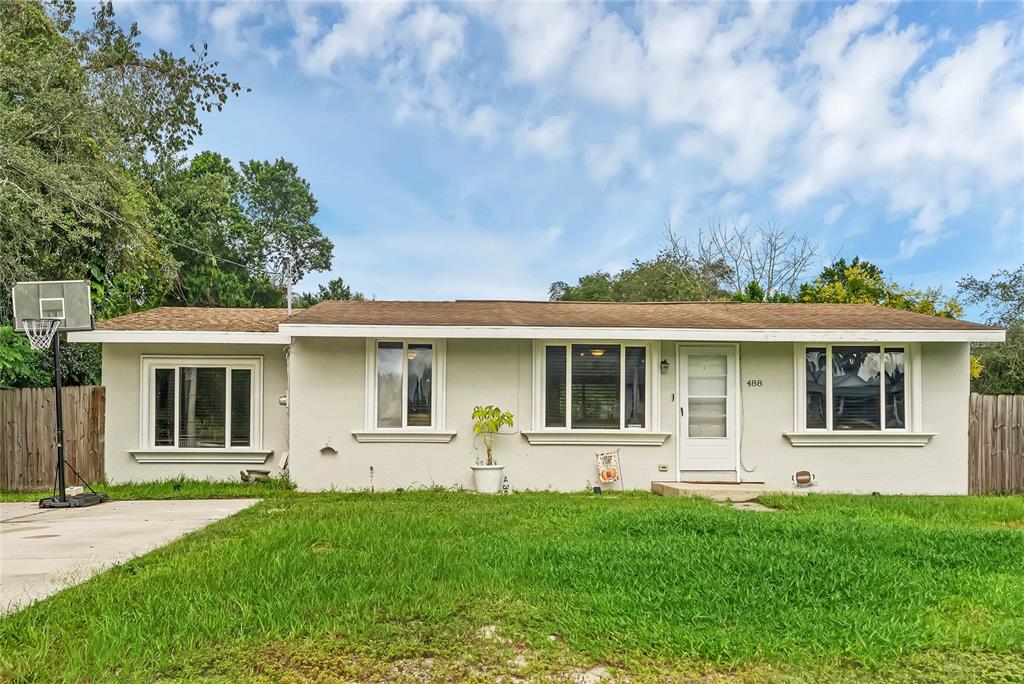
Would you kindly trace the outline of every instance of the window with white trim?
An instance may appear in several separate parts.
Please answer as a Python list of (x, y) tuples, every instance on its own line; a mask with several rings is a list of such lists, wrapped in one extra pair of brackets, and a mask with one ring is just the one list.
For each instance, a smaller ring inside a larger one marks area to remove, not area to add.
[(644, 344), (594, 342), (590, 343), (565, 342), (561, 343), (544, 343), (542, 351), (542, 424), (544, 429), (593, 430), (648, 430), (650, 425), (650, 347)]
[(152, 449), (217, 450), (248, 450), (259, 448), (262, 434), (261, 415), (262, 359), (254, 357), (245, 358), (203, 357), (143, 357), (143, 447)]
[(443, 345), (434, 341), (378, 340), (374, 343), (373, 364), (373, 395), (368, 398), (373, 409), (373, 428), (379, 430), (438, 430), (441, 426), (439, 367), (443, 354)]
[(802, 429), (809, 431), (908, 431), (910, 418), (909, 403), (911, 392), (908, 376), (909, 347), (905, 345), (810, 345), (800, 347), (803, 370), (798, 367), (800, 419)]

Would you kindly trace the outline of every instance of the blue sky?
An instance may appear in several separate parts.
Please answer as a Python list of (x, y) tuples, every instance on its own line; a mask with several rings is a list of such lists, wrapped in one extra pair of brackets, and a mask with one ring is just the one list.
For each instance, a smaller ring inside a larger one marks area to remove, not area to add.
[(600, 269), (615, 270), (659, 250), (665, 221), (690, 240), (711, 221), (775, 222), (807, 235), (818, 245), (821, 259), (858, 255), (876, 262), (900, 283), (947, 288), (965, 273), (983, 275), (1024, 262), (1024, 54), (1020, 3), (685, 4), (420, 3), (116, 2), (120, 18), (139, 22), (146, 48), (182, 49), (203, 41), (231, 76), (252, 90), (205, 120), (205, 135), (196, 145), (239, 159), (286, 157), (310, 181), (322, 208), (316, 222), (337, 245), (333, 271), (307, 277), (304, 288), (340, 274), (352, 287), (381, 299), (546, 298), (548, 284)]

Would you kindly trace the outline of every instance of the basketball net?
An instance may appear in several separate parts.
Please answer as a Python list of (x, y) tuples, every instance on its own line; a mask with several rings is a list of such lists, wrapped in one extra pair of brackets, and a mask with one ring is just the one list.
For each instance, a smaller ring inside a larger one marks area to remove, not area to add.
[(23, 319), (24, 332), (28, 338), (32, 348), (37, 349), (44, 349), (50, 347), (54, 336), (59, 328), (60, 324), (60, 319)]

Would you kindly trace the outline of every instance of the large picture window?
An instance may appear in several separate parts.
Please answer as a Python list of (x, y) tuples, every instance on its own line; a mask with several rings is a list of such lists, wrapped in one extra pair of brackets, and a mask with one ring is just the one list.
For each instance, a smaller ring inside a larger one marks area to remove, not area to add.
[(907, 355), (905, 346), (857, 345), (822, 345), (803, 348), (804, 374), (802, 384), (803, 427), (808, 430), (856, 431), (906, 430), (908, 426), (907, 397)]
[(431, 342), (380, 341), (376, 342), (375, 366), (375, 385), (376, 429), (434, 428), (437, 423), (435, 375), (436, 359), (435, 344)]
[(545, 344), (543, 352), (543, 406), (544, 427), (551, 429), (607, 430), (643, 430), (648, 428), (649, 349), (644, 345), (605, 343)]
[(250, 449), (258, 446), (255, 442), (259, 433), (259, 398), (257, 394), (260, 378), (261, 360), (256, 358), (238, 359), (144, 357), (145, 398), (148, 409), (144, 417), (144, 443), (147, 448), (200, 450), (213, 449)]

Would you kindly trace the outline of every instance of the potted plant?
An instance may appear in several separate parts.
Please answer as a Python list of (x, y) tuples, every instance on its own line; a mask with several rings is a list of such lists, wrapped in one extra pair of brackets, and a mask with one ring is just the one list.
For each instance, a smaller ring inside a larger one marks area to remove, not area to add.
[(476, 491), (486, 493), (499, 493), (502, 487), (504, 466), (496, 464), (493, 454), (494, 442), (502, 427), (513, 427), (513, 416), (511, 412), (503, 410), (493, 405), (475, 407), (472, 413), (474, 435), (481, 435), (486, 451), (486, 460), (479, 461), (472, 467)]

